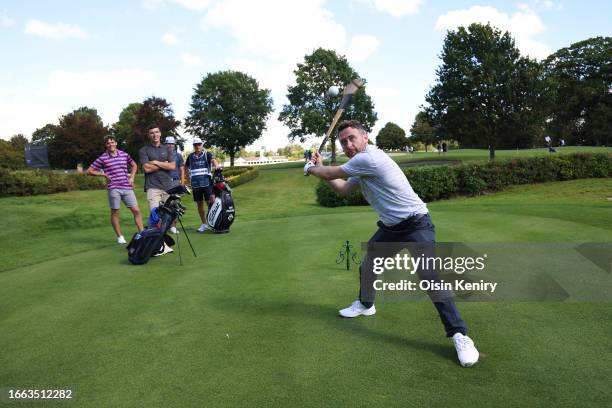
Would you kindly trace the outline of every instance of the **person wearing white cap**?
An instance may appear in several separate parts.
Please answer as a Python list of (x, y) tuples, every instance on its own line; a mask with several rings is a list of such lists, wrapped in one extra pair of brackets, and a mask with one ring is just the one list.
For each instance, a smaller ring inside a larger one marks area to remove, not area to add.
[(167, 136), (164, 143), (170, 147), (174, 153), (174, 156), (176, 164), (176, 168), (170, 171), (173, 181), (177, 181), (182, 184), (186, 183), (185, 182), (184, 157), (176, 150), (176, 139), (172, 136)]
[(196, 202), (198, 211), (201, 221), (201, 225), (197, 231), (204, 232), (208, 227), (206, 221), (206, 216), (203, 205), (205, 199), (209, 207), (214, 202), (215, 196), (212, 190), (212, 166), (216, 167), (220, 166), (212, 153), (205, 150), (202, 141), (199, 137), (195, 137), (192, 142), (195, 151), (189, 155), (185, 163), (186, 172), (191, 182), (194, 201)]

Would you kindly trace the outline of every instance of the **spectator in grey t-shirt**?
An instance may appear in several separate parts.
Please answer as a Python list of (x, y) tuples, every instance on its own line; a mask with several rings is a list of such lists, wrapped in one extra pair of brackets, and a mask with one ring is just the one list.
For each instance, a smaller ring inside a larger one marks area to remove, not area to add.
[[(306, 175), (311, 174), (323, 179), (339, 194), (345, 195), (359, 188), (368, 202), (379, 215), (378, 229), (368, 243), (368, 250), (360, 267), (360, 290), (358, 299), (348, 307), (338, 312), (343, 317), (370, 316), (376, 314), (373, 263), (373, 251), (378, 243), (419, 242), (423, 247), (425, 257), (435, 257), (435, 230), (425, 204), (413, 190), (406, 177), (397, 164), (386, 154), (373, 146), (368, 146), (368, 135), (360, 123), (354, 120), (342, 122), (338, 127), (338, 138), (345, 154), (350, 160), (342, 166), (323, 166), (321, 155), (316, 151), (312, 160), (306, 163), (304, 170)], [(445, 292), (428, 293), (443, 323), (447, 336), (452, 338), (461, 366), (470, 366), (478, 362), (479, 354), (472, 341), (467, 335), (467, 329), (451, 297)], [(419, 268), (416, 272), (422, 280), (439, 280), (435, 269)], [(418, 257), (421, 253), (412, 255)]]
[(161, 131), (157, 125), (151, 125), (148, 129), (148, 133), (151, 143), (141, 148), (139, 152), (139, 160), (145, 173), (145, 190), (147, 193), (147, 201), (151, 210), (159, 205), (160, 202), (164, 202), (168, 197), (167, 191), (173, 186), (173, 182), (170, 171), (175, 169), (176, 165), (171, 149), (167, 146), (161, 144)]

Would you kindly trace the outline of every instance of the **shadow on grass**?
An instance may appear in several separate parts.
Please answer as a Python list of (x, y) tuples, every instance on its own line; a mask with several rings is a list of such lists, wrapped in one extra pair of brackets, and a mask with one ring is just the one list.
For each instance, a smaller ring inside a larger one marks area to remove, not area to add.
[(238, 299), (222, 298), (210, 299), (210, 305), (225, 312), (234, 311), (239, 314), (244, 314), (245, 309), (265, 316), (277, 318), (282, 317), (316, 320), (327, 324), (331, 329), (341, 331), (349, 335), (362, 338), (372, 342), (379, 343), (383, 342), (387, 344), (399, 347), (408, 347), (420, 352), (431, 353), (443, 358), (456, 362), (456, 355), (451, 342), (446, 346), (441, 344), (410, 338), (395, 334), (386, 333), (367, 327), (368, 321), (365, 319), (376, 319), (376, 316), (367, 318), (361, 317), (352, 319), (340, 317), (335, 306), (297, 302), (282, 302), (263, 299), (256, 302), (252, 300), (243, 298)]

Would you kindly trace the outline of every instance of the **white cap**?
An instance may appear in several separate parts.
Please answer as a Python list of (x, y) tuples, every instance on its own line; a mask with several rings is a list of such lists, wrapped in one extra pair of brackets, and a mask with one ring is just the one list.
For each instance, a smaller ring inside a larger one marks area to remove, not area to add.
[(194, 137), (194, 140), (193, 138), (192, 144), (201, 144), (203, 143), (201, 139), (198, 137)]
[(174, 137), (170, 136), (167, 136), (165, 140), (165, 144), (176, 144), (176, 141)]

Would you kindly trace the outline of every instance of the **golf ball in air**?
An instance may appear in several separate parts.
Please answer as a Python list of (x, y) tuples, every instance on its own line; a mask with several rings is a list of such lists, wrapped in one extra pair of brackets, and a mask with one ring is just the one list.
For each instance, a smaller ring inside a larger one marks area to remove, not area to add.
[(328, 90), (328, 94), (332, 96), (337, 96), (339, 93), (339, 88), (336, 86), (331, 86)]

